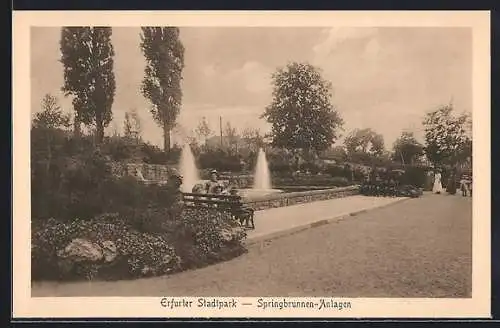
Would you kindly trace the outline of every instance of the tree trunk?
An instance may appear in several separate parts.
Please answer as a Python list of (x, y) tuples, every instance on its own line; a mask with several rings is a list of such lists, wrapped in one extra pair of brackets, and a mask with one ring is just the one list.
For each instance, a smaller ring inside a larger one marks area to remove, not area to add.
[(405, 163), (403, 155), (401, 151), (400, 152), (399, 151), (400, 155), (403, 167), (405, 166)]
[(168, 122), (164, 122), (163, 127), (164, 136), (163, 134), (164, 140), (164, 151), (169, 153), (171, 144), (170, 135), (171, 128)]
[(96, 140), (96, 144), (98, 145), (102, 144), (104, 137), (104, 128), (102, 120), (101, 122), (97, 122), (95, 140)]
[(50, 173), (51, 164), (52, 160), (52, 143), (50, 131), (47, 130), (47, 155), (46, 172), (46, 176), (48, 177)]
[(74, 123), (74, 136), (76, 137), (80, 137), (81, 135), (81, 124), (79, 120), (75, 114)]

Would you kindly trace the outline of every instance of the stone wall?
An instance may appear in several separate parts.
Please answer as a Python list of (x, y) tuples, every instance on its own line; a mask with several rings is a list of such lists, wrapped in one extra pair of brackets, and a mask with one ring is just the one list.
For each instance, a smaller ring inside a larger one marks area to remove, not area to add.
[[(284, 186), (288, 187), (293, 186), (302, 187), (306, 186), (319, 187), (329, 187), (340, 186), (343, 184), (338, 184), (341, 177), (332, 177), (328, 175), (319, 176), (311, 175), (310, 176), (294, 177), (272, 177), (272, 183), (273, 187), (278, 188)], [(236, 186), (236, 188), (250, 188), (253, 186), (254, 176), (251, 174), (232, 174), (224, 172), (220, 172), (220, 179), (231, 181), (231, 185)], [(349, 182), (344, 178), (346, 181), (344, 186)]]
[(359, 186), (350, 186), (346, 187), (342, 187), (329, 189), (308, 191), (287, 193), (280, 193), (263, 196), (259, 198), (252, 199), (244, 202), (256, 210), (262, 210), (272, 208), (283, 207), (298, 204), (311, 202), (345, 197), (359, 194)]
[(141, 172), (143, 176), (146, 180), (161, 181), (167, 181), (170, 174), (172, 170), (169, 166), (163, 165), (140, 163), (130, 163), (112, 162), (111, 165), (112, 173), (116, 176), (122, 176), (129, 175), (137, 177), (137, 169)]
[(234, 175), (223, 173), (221, 173), (220, 178), (222, 180), (228, 180), (231, 185), (236, 187), (237, 188), (250, 188), (253, 184), (253, 176), (251, 175)]

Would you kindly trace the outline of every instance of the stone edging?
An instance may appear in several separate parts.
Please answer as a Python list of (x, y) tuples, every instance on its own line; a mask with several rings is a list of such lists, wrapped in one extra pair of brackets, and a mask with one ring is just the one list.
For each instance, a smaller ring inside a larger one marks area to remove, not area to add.
[(345, 197), (355, 195), (359, 193), (359, 185), (319, 190), (313, 190), (297, 192), (283, 193), (279, 193), (268, 195), (246, 201), (244, 202), (257, 211), (272, 208), (282, 207), (311, 202)]

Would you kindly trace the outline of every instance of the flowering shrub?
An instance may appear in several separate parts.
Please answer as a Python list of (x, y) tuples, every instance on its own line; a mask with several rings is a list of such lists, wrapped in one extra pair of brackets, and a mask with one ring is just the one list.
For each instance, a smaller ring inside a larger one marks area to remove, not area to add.
[[(74, 220), (70, 222), (58, 222), (54, 219), (50, 219), (44, 222), (37, 222), (33, 225), (32, 234), (32, 279), (91, 278), (95, 277), (110, 278), (123, 278), (163, 274), (177, 270), (179, 266), (179, 259), (165, 235), (155, 235), (142, 232), (132, 229), (122, 220), (114, 216), (106, 216), (90, 220)], [(104, 260), (96, 261), (91, 261), (84, 259), (74, 259), (73, 266), (68, 269), (63, 268), (68, 263), (61, 258), (60, 253), (69, 244), (77, 238), (87, 240), (100, 248), (106, 242), (112, 242), (116, 247), (116, 252), (114, 260), (108, 263)]]
[[(131, 177), (116, 178), (111, 172), (110, 159), (128, 156), (123, 147), (106, 141), (98, 150), (85, 138), (75, 140), (64, 134), (51, 136), (52, 147), (46, 152), (47, 142), (41, 139), (44, 135), (34, 130), (31, 164), (32, 218), (32, 280), (88, 278), (120, 279), (165, 274), (234, 257), (245, 251), (241, 242), (245, 236), (244, 231), (234, 223), (228, 215), (203, 209), (183, 209), (179, 188), (181, 181), (170, 177), (166, 186), (146, 185)], [(154, 148), (149, 156), (151, 161), (163, 162), (163, 158), (156, 158), (159, 153)], [(112, 215), (102, 213), (117, 213)]]
[(231, 219), (228, 214), (220, 212), (214, 209), (204, 208), (199, 208), (185, 208), (182, 213), (174, 231), (176, 249), (181, 258), (181, 266), (185, 269), (203, 266), (212, 263), (230, 259), (236, 256), (240, 255), (246, 251), (241, 241), (247, 236), (245, 230), (240, 227), (239, 224)]
[[(162, 228), (156, 231), (141, 229), (132, 220), (119, 218), (118, 215), (107, 215), (88, 220), (75, 220), (68, 222), (59, 222), (53, 219), (32, 222), (32, 279), (80, 279), (84, 278), (119, 279), (168, 274), (176, 271), (199, 267), (212, 263), (230, 259), (242, 254), (246, 251), (242, 242), (246, 235), (245, 231), (227, 215), (213, 209), (197, 208), (183, 210), (179, 218), (174, 220), (164, 220)], [(67, 258), (61, 255), (76, 240), (87, 241), (99, 258), (90, 260), (84, 256)], [(116, 249), (111, 261), (106, 261), (103, 256), (99, 257), (106, 244), (114, 245)]]

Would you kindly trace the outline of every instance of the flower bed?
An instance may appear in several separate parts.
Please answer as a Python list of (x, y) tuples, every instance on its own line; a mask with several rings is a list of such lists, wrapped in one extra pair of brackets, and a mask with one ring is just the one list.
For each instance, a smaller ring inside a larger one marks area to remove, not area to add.
[(117, 215), (108, 215), (97, 217), (91, 220), (74, 220), (70, 222), (61, 222), (51, 219), (34, 223), (32, 229), (32, 280), (43, 280), (108, 279), (123, 279), (162, 275), (207, 265), (212, 263), (230, 259), (245, 252), (242, 242), (246, 236), (246, 232), (228, 217), (217, 212), (206, 209), (183, 209), (179, 219), (165, 222), (156, 232), (141, 231), (125, 219), (121, 218)]

